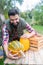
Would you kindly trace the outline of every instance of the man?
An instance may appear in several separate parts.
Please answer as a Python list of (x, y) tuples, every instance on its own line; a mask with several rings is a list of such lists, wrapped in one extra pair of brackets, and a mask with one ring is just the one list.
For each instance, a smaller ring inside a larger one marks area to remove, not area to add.
[[(8, 50), (8, 43), (11, 41), (16, 40), (14, 39), (19, 40), (21, 36), (22, 38), (26, 37), (24, 38), (29, 38), (34, 35), (35, 35), (35, 31), (34, 30), (24, 19), (20, 18), (19, 13), (19, 12), (18, 8), (13, 8), (11, 9), (10, 9), (8, 13), (9, 18), (10, 19), (6, 21), (2, 28), (3, 41), (3, 46), (5, 53), (7, 57), (12, 59), (16, 59), (21, 58), (16, 55), (18, 54), (12, 55)], [(28, 34), (23, 34), (23, 30), (26, 29), (30, 32), (29, 36)]]

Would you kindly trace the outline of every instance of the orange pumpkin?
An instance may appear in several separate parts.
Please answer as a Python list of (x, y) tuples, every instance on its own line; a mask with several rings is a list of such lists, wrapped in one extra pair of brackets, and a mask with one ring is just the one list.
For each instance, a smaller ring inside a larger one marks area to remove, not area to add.
[(20, 38), (20, 43), (24, 46), (23, 51), (27, 51), (30, 47), (30, 43), (29, 39), (25, 38)]

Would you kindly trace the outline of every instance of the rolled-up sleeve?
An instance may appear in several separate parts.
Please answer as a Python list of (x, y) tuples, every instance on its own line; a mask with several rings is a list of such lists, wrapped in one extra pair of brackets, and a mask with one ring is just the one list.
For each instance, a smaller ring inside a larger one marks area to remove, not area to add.
[(2, 28), (2, 35), (3, 41), (2, 39), (3, 44), (8, 43), (9, 39), (9, 34), (5, 23)]
[(29, 32), (30, 34), (33, 30), (35, 33), (35, 31), (27, 22), (26, 24), (26, 28)]

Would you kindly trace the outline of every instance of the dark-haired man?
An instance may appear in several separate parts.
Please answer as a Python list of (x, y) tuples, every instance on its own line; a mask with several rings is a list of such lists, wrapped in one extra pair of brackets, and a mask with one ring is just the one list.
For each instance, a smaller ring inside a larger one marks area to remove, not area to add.
[[(33, 28), (23, 19), (19, 16), (19, 12), (18, 8), (13, 8), (8, 11), (9, 20), (5, 21), (5, 23), (2, 28), (3, 40), (3, 46), (5, 53), (8, 58), (14, 59), (18, 59), (19, 58), (16, 53), (16, 55), (9, 54), (11, 53), (9, 52), (8, 51), (8, 43), (11, 41), (15, 40), (19, 40), (21, 36), (22, 37), (25, 38), (23, 37), (28, 38), (29, 38), (34, 35), (35, 35), (35, 32)], [(29, 36), (28, 34), (23, 34), (23, 30), (26, 29), (30, 32)]]

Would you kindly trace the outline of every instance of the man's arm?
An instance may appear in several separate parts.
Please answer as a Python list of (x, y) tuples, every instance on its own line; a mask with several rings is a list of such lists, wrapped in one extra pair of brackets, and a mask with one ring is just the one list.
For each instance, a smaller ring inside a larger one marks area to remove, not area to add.
[(27, 23), (26, 26), (27, 31), (28, 30), (30, 34), (29, 37), (31, 37), (36, 34), (37, 34), (35, 30)]
[(8, 45), (9, 35), (8, 31), (6, 27), (6, 26), (5, 24), (2, 28), (2, 32), (3, 42), (3, 47), (7, 57), (13, 59), (17, 59), (21, 57), (19, 56), (17, 55), (19, 54), (16, 54), (12, 55), (10, 50), (10, 53), (8, 50)]
[(27, 22), (26, 24), (26, 29), (28, 30), (29, 34), (26, 33), (21, 36), (23, 38), (29, 38), (35, 35), (36, 33), (36, 32)]
[(2, 28), (2, 32), (3, 44), (4, 52), (5, 50), (6, 56), (8, 53), (8, 44), (9, 36), (8, 31), (5, 24), (4, 24)]

